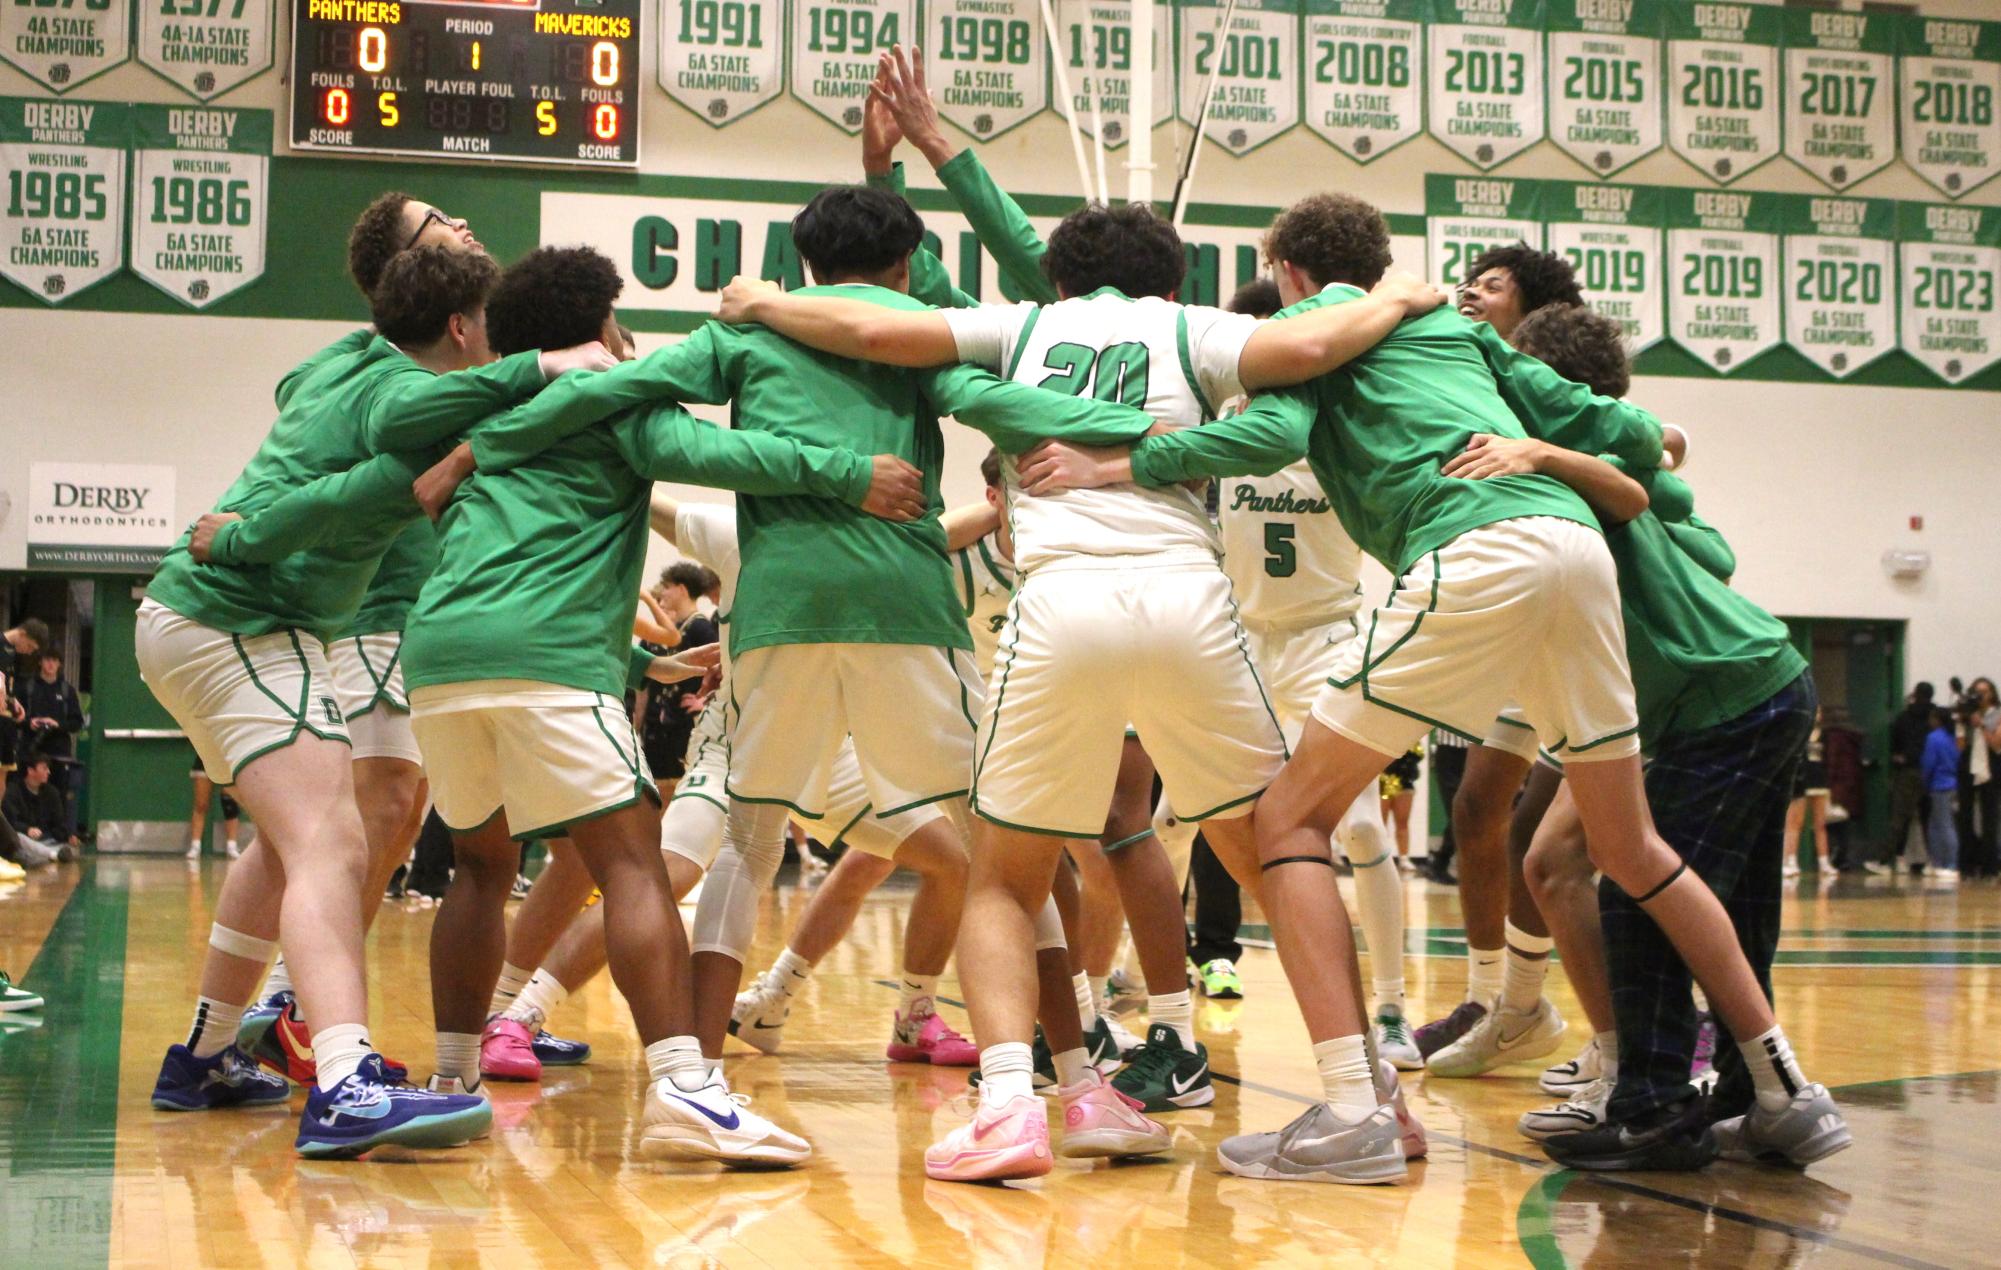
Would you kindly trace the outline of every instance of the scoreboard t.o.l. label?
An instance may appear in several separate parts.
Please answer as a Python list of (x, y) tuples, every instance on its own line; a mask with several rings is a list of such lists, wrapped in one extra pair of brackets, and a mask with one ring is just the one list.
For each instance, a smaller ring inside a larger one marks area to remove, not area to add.
[(291, 143), (295, 149), (483, 160), (636, 167), (639, 159), (640, 0), (475, 0), (471, 3), (432, 0), (293, 0)]

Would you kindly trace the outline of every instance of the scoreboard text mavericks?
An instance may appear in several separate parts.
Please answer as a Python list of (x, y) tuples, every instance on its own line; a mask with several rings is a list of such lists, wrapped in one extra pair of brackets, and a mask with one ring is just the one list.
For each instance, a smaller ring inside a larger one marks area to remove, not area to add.
[(293, 0), (291, 145), (300, 149), (382, 154), (634, 167), (638, 164), (640, 0)]

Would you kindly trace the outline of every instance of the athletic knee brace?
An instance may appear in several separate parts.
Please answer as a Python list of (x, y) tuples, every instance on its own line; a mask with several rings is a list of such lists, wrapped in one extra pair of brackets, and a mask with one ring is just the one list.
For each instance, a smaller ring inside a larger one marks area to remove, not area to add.
[(1054, 900), (1050, 896), (1035, 916), (1034, 929), (1037, 953), (1052, 950), (1067, 950), (1067, 943), (1063, 931), (1061, 918)]
[(267, 966), (273, 961), (278, 949), (276, 941), (266, 940), (213, 923), (208, 941), (211, 948), (228, 955), (257, 962)]
[(754, 938), (757, 898), (771, 886), (782, 860), (787, 809), (781, 805), (744, 803), (732, 800), (726, 821), (723, 845), (706, 879), (694, 922), (691, 951), (721, 953), (742, 963)]

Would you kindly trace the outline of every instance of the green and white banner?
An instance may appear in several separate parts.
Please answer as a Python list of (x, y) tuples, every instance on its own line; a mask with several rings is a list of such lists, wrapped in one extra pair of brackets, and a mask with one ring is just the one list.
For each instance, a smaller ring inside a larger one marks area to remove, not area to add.
[(2001, 360), (2001, 314), (1996, 302), (1997, 279), (2001, 279), (2001, 208), (1907, 203), (1898, 204), (1899, 272), (1901, 283), (1900, 344), (1904, 351), (1946, 382), (1956, 384)]
[[(1076, 123), (1085, 136), (1096, 136), (1093, 104), (1102, 123), (1106, 148), (1122, 147), (1131, 136), (1130, 107), (1132, 80), (1140, 51), (1133, 47), (1132, 17), (1134, 0), (1056, 0), (1054, 6), (1072, 99), (1069, 105)], [(1169, 122), (1175, 112), (1171, 49), (1173, 13), (1164, 0), (1155, 0), (1151, 66), (1153, 77), (1153, 128)]]
[(276, 0), (138, 0), (139, 20), (138, 53), (139, 61), (201, 101), (208, 101), (266, 71), (272, 63)]
[(1306, 0), (1304, 115), (1306, 126), (1355, 161), (1365, 164), (1423, 132), (1423, 42), (1427, 0)]
[(1894, 18), (1862, 13), (1787, 10), (1784, 62), (1786, 80), (1785, 151), (1795, 162), (1833, 189), (1845, 189), (1893, 161), (1896, 148), (1896, 118), (1892, 99), (1896, 37)]
[(666, 95), (717, 128), (727, 125), (775, 99), (783, 89), (785, 0), (662, 0), (657, 78)]
[(1538, 195), (1544, 183), (1495, 177), (1468, 177), (1433, 174), (1426, 176), (1427, 275), (1434, 281), (1454, 289), (1464, 282), (1468, 267), (1486, 250), (1522, 242), (1540, 250), (1544, 245)]
[(1547, 249), (1569, 260), (1585, 298), (1595, 309), (1621, 322), (1634, 353), (1660, 342), (1665, 336), (1666, 289), (1662, 255), (1665, 194), (1661, 187), (1641, 187), (1583, 182), (1540, 182), (1539, 213), (1546, 227)]
[(1780, 242), (1785, 195), (1675, 189), (1666, 191), (1668, 318), (1669, 336), (1708, 365), (1727, 375), (1782, 341)]
[(1541, 0), (1431, 0), (1426, 113), (1430, 132), (1451, 150), (1483, 170), (1490, 169), (1538, 143), (1545, 135)]
[(1228, 31), (1218, 30), (1226, 5), (1218, 0), (1177, 0), (1177, 46), (1179, 118), (1193, 128), (1202, 111), (1205, 94), (1210, 95), (1204, 136), (1234, 155), (1244, 155), (1294, 127), (1300, 118), (1300, 0), (1239, 0)]
[(1667, 122), (1669, 147), (1717, 182), (1727, 184), (1781, 154), (1780, 50), (1783, 39), (1783, 10), (1763, 4), (1716, 2), (1667, 4)]
[(1794, 349), (1836, 378), (1843, 378), (1892, 350), (1897, 342), (1894, 239), (1897, 207), (1893, 201), (1824, 196), (1763, 196), (1783, 199), (1785, 301), (1787, 341)]
[(56, 93), (68, 92), (131, 57), (131, 0), (9, 0), (0, 6), (0, 59)]
[(132, 139), (132, 107), (121, 103), (0, 98), (0, 167), (6, 183), (4, 216), (0, 216), (0, 274), (48, 304), (59, 304), (117, 272), (124, 263), (127, 153)]
[(916, 0), (793, 0), (789, 46), (792, 95), (850, 135), (860, 133), (866, 96), (876, 75), (878, 55), (910, 40), (916, 29)]
[(923, 21), (927, 74), (940, 116), (981, 141), (1003, 134), (1046, 109), (1049, 101), (1047, 47), (1038, 0), (927, 0)]
[(136, 105), (135, 114), (133, 272), (190, 308), (202, 309), (260, 278), (265, 270), (269, 159), (274, 125), (270, 111)]
[(1663, 10), (1660, 0), (1546, 0), (1550, 137), (1560, 149), (1601, 177), (1616, 173), (1663, 146), (1664, 109), (1662, 100)]
[(1902, 158), (1915, 172), (1949, 197), (1957, 198), (1993, 179), (2001, 167), (2001, 125), (1996, 105), (2001, 103), (2001, 22), (1968, 22), (1911, 15), (1899, 22), (1899, 101)]

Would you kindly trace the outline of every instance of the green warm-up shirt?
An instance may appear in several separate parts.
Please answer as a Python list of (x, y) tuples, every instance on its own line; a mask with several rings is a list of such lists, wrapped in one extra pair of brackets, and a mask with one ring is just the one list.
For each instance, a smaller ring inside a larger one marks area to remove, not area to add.
[[(1373, 349), (1346, 365), (1297, 388), (1262, 394), (1241, 415), (1139, 442), (1132, 450), (1133, 479), (1144, 485), (1163, 486), (1190, 478), (1272, 473), (1305, 456), (1352, 538), (1393, 573), (1402, 574), (1422, 555), (1475, 528), (1517, 517), (1552, 516), (1598, 527), (1585, 501), (1561, 482), (1535, 473), (1475, 481), (1443, 476), (1441, 467), (1479, 433), (1515, 438), (1533, 435), (1569, 449), (1617, 455), (1639, 470), (1657, 467), (1661, 453), (1660, 424), (1646, 411), (1567, 381), (1540, 361), (1514, 351), (1489, 328), (1443, 308), (1403, 323)], [(1364, 297), (1359, 288), (1336, 284), (1278, 314), (1279, 318)]]
[[(988, 435), (1004, 452), (1020, 452), (1047, 436), (1096, 445), (1131, 441), (1152, 424), (1144, 413), (1123, 405), (1059, 396), (960, 365), (921, 370), (878, 365), (816, 352), (765, 329), (709, 323), (680, 343), (593, 376), (567, 377), (527, 404), (474, 430), (469, 438), (481, 474), (506, 471), (536, 450), (520, 436), (555, 421), (579, 428), (635, 404), (665, 400), (732, 405), (732, 429), (874, 454), (895, 454), (925, 473), (928, 510), (916, 522), (892, 523), (827, 500), (739, 488), (738, 523), (743, 564), (730, 621), (731, 655), (773, 645), (842, 642), (971, 647), (945, 550), (938, 483), (944, 446), (938, 418), (948, 414)], [(841, 296), (906, 310), (929, 307), (905, 294), (873, 286), (809, 287), (799, 294)]]

